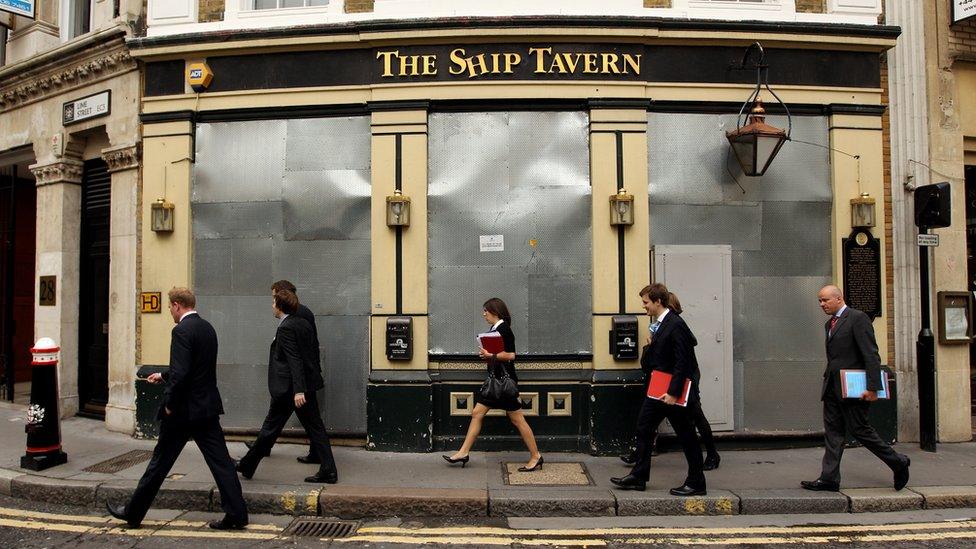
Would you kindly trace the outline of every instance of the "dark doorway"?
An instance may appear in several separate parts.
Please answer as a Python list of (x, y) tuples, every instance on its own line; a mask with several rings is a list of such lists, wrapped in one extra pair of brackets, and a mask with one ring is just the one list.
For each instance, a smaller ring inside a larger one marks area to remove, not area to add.
[[(976, 292), (976, 166), (965, 166), (965, 189), (966, 205), (965, 209), (966, 219), (967, 251), (967, 287), (969, 292)], [(971, 343), (970, 349), (971, 395), (971, 411), (973, 431), (976, 435), (976, 343)]]
[(0, 279), (3, 289), (0, 293), (0, 364), (2, 368), (2, 382), (0, 386), (0, 395), (4, 400), (15, 401), (15, 395), (19, 399), (29, 393), (30, 371), (31, 354), (30, 350), (34, 342), (34, 299), (36, 188), (33, 180), (23, 177), (28, 174), (26, 167), (16, 166), (0, 167), (0, 246)]
[(79, 370), (78, 375), (80, 414), (87, 415), (104, 416), (108, 395), (108, 341), (110, 213), (110, 189), (111, 178), (103, 159), (85, 161), (82, 183), (80, 252), (79, 339)]

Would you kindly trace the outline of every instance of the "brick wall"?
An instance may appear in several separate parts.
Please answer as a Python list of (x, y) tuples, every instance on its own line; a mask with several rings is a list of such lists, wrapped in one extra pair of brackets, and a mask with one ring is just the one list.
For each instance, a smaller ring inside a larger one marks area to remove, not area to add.
[(224, 0), (199, 0), (199, 14), (198, 16), (199, 22), (207, 22), (222, 21), (224, 18)]
[(796, 11), (804, 13), (826, 13), (826, 0), (796, 0)]
[(344, 5), (344, 9), (345, 13), (361, 13), (372, 12), (374, 9), (374, 0), (345, 0)]
[(671, 8), (672, 4), (671, 0), (643, 0), (643, 6), (646, 8)]
[(976, 59), (976, 17), (951, 26), (950, 25), (948, 38), (950, 48), (955, 57), (963, 57), (972, 59)]
[[(886, 272), (883, 298), (885, 302), (885, 312), (887, 316), (887, 323), (886, 330), (888, 338), (888, 350), (886, 360), (886, 364), (895, 369), (895, 349), (894, 290), (895, 286), (893, 258), (893, 220), (892, 197), (891, 154), (891, 128), (890, 109), (886, 109), (882, 117), (883, 177), (884, 194), (883, 199), (883, 226), (885, 241), (885, 258)], [(881, 53), (881, 70), (882, 104), (888, 107), (890, 102), (889, 89), (887, 54)]]

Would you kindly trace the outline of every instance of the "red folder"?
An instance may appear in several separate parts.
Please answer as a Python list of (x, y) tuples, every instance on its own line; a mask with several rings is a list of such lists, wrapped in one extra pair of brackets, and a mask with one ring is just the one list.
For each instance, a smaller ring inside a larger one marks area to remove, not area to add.
[(481, 346), (483, 348), (490, 353), (496, 354), (499, 353), (504, 352), (504, 343), (500, 333), (496, 332), (486, 332), (478, 335), (478, 339)]
[[(647, 397), (659, 400), (663, 400), (664, 396), (667, 392), (672, 379), (672, 375), (662, 371), (656, 370), (652, 371), (647, 393)], [(686, 379), (681, 395), (676, 404), (680, 406), (687, 406), (687, 402), (690, 394), (691, 384), (691, 379)]]

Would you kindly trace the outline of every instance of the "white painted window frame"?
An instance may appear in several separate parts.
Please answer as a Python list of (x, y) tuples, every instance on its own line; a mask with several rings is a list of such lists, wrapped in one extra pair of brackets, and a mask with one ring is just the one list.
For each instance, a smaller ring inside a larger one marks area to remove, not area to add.
[[(70, 35), (73, 28), (73, 16), (74, 6), (78, 0), (59, 0), (59, 36), (62, 43), (70, 41), (78, 37)], [(94, 0), (85, 0), (89, 2), (89, 33), (94, 27), (94, 21), (95, 11)]]
[[(551, 0), (494, 0), (490, 2), (478, 2), (474, 0), (376, 0), (372, 13), (344, 13), (345, 0), (331, 0), (327, 6), (250, 10), (251, 0), (225, 0), (223, 21), (198, 23), (198, 0), (149, 0), (148, 16), (148, 36), (158, 36), (187, 33), (331, 24), (369, 20), (404, 20), (428, 18), (524, 15), (587, 15), (740, 21), (750, 20), (793, 23), (877, 25), (882, 0), (827, 0), (827, 13), (797, 13), (795, 0), (768, 0), (762, 3), (740, 2), (725, 0), (672, 0), (672, 8), (644, 8), (642, 0), (604, 0), (600, 2), (581, 1), (568, 3)], [(159, 17), (161, 10), (171, 15)]]

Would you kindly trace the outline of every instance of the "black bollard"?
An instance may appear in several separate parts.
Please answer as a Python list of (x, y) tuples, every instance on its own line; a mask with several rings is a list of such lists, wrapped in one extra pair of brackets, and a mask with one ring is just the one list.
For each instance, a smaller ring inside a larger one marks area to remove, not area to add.
[(21, 459), (21, 468), (38, 471), (62, 464), (67, 462), (67, 454), (63, 452), (61, 444), (58, 377), (57, 370), (59, 348), (51, 338), (40, 338), (31, 350), (33, 357), (31, 365), (31, 390), (30, 405), (28, 409), (28, 422), (25, 428), (27, 434), (26, 453)]

